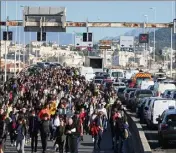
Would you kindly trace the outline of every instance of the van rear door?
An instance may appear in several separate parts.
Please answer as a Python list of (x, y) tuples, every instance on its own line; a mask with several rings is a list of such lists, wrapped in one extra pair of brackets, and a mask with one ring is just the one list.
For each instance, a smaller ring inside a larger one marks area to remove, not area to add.
[(155, 100), (153, 104), (153, 110), (152, 114), (153, 118), (152, 120), (153, 124), (158, 124), (158, 121), (157, 123), (156, 118), (158, 118), (160, 114), (161, 115), (165, 110), (169, 109), (170, 106), (172, 106), (176, 107), (176, 101), (172, 100), (164, 99), (158, 99), (160, 100)]

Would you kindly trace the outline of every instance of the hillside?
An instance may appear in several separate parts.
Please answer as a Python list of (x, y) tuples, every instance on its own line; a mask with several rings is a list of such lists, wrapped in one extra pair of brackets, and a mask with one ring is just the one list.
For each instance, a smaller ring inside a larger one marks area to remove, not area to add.
[[(164, 29), (158, 29), (156, 32), (156, 49), (159, 50), (163, 49), (165, 47), (170, 47), (171, 45), (171, 29), (167, 28), (162, 28)], [(173, 34), (173, 49), (176, 49), (176, 34)], [(151, 39), (153, 43), (153, 41), (154, 34), (152, 31), (150, 34), (150, 41)]]
[[(171, 45), (171, 30), (168, 28), (164, 28), (160, 29), (156, 29), (156, 49), (157, 51), (161, 50), (165, 47), (170, 47)], [(134, 29), (130, 31), (125, 33), (124, 35), (127, 36), (135, 36), (136, 40), (138, 40), (138, 37), (140, 33), (143, 33), (143, 29), (141, 28), (137, 29)], [(154, 33), (153, 30), (155, 29), (149, 29), (150, 45), (153, 46)], [(103, 39), (108, 40), (119, 40), (120, 37), (118, 36), (114, 37), (106, 37)], [(173, 37), (173, 48), (176, 49), (176, 37), (174, 34)], [(147, 30), (148, 32), (148, 29)]]

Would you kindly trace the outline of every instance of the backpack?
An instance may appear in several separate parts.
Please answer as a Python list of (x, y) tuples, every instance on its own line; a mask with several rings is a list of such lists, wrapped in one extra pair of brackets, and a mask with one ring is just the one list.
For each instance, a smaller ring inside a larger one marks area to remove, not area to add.
[(124, 140), (128, 139), (131, 135), (131, 133), (130, 133), (128, 125), (125, 123), (123, 125), (122, 138)]

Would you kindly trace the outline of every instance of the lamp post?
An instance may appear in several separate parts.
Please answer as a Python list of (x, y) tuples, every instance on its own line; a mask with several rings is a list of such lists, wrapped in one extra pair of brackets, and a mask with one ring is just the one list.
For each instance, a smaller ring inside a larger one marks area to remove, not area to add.
[[(170, 57), (171, 55), (170, 60), (170, 75), (172, 79), (172, 75), (173, 61), (173, 57), (172, 59), (173, 55), (173, 31), (171, 27), (171, 50)], [(174, 2), (172, 2), (171, 16), (171, 17), (173, 21), (174, 15)], [(176, 12), (176, 1), (175, 3), (175, 10)], [(176, 17), (176, 13), (175, 12), (175, 17)]]
[[(4, 79), (5, 83), (7, 79), (7, 54), (8, 50), (7, 52), (8, 46), (7, 47), (8, 33), (8, 25), (6, 25), (7, 39), (5, 42), (5, 66), (4, 75)], [(7, 22), (9, 19), (9, 17), (7, 15), (7, 0), (5, 3), (5, 13), (7, 18), (6, 19)]]
[[(23, 64), (25, 64), (25, 33), (24, 31), (23, 38), (23, 42), (24, 46), (23, 51)], [(22, 5), (19, 7), (23, 8), (26, 7)], [(24, 10), (22, 12), (24, 15)]]
[[(147, 51), (147, 44), (145, 42), (145, 51), (144, 55), (146, 58), (146, 64), (148, 68), (148, 61), (147, 57), (148, 57), (146, 53)], [(147, 24), (148, 22), (148, 15), (144, 15), (145, 18), (144, 25)], [(145, 25), (144, 28), (144, 33), (147, 33)]]
[[(154, 63), (155, 61), (155, 55), (156, 53), (155, 54), (156, 50), (156, 39), (155, 41), (156, 37), (155, 35), (156, 33), (156, 29), (154, 27), (154, 44), (153, 57)], [(151, 7), (153, 8), (149, 8), (154, 11), (154, 22), (152, 23), (156, 23), (156, 7)]]

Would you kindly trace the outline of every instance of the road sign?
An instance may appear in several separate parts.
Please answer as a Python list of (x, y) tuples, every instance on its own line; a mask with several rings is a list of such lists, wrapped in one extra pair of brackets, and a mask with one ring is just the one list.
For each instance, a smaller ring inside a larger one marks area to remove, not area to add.
[(40, 32), (43, 27), (45, 31), (46, 32), (66, 32), (66, 8), (64, 7), (56, 7), (58, 8), (52, 7), (31, 7), (25, 6), (23, 12), (23, 19), (24, 31), (27, 32)]
[(124, 48), (130, 48), (134, 46), (134, 36), (120, 36), (120, 46)]
[(111, 45), (112, 45), (112, 41), (110, 40), (101, 40), (99, 41), (100, 45), (106, 45), (104, 46)]
[(104, 50), (108, 49), (111, 49), (111, 46), (99, 46), (99, 49), (104, 49), (102, 50), (106, 49)]
[(174, 34), (176, 34), (176, 19), (174, 19), (173, 22)]
[(149, 41), (149, 34), (140, 34), (139, 37), (139, 43), (148, 43)]

